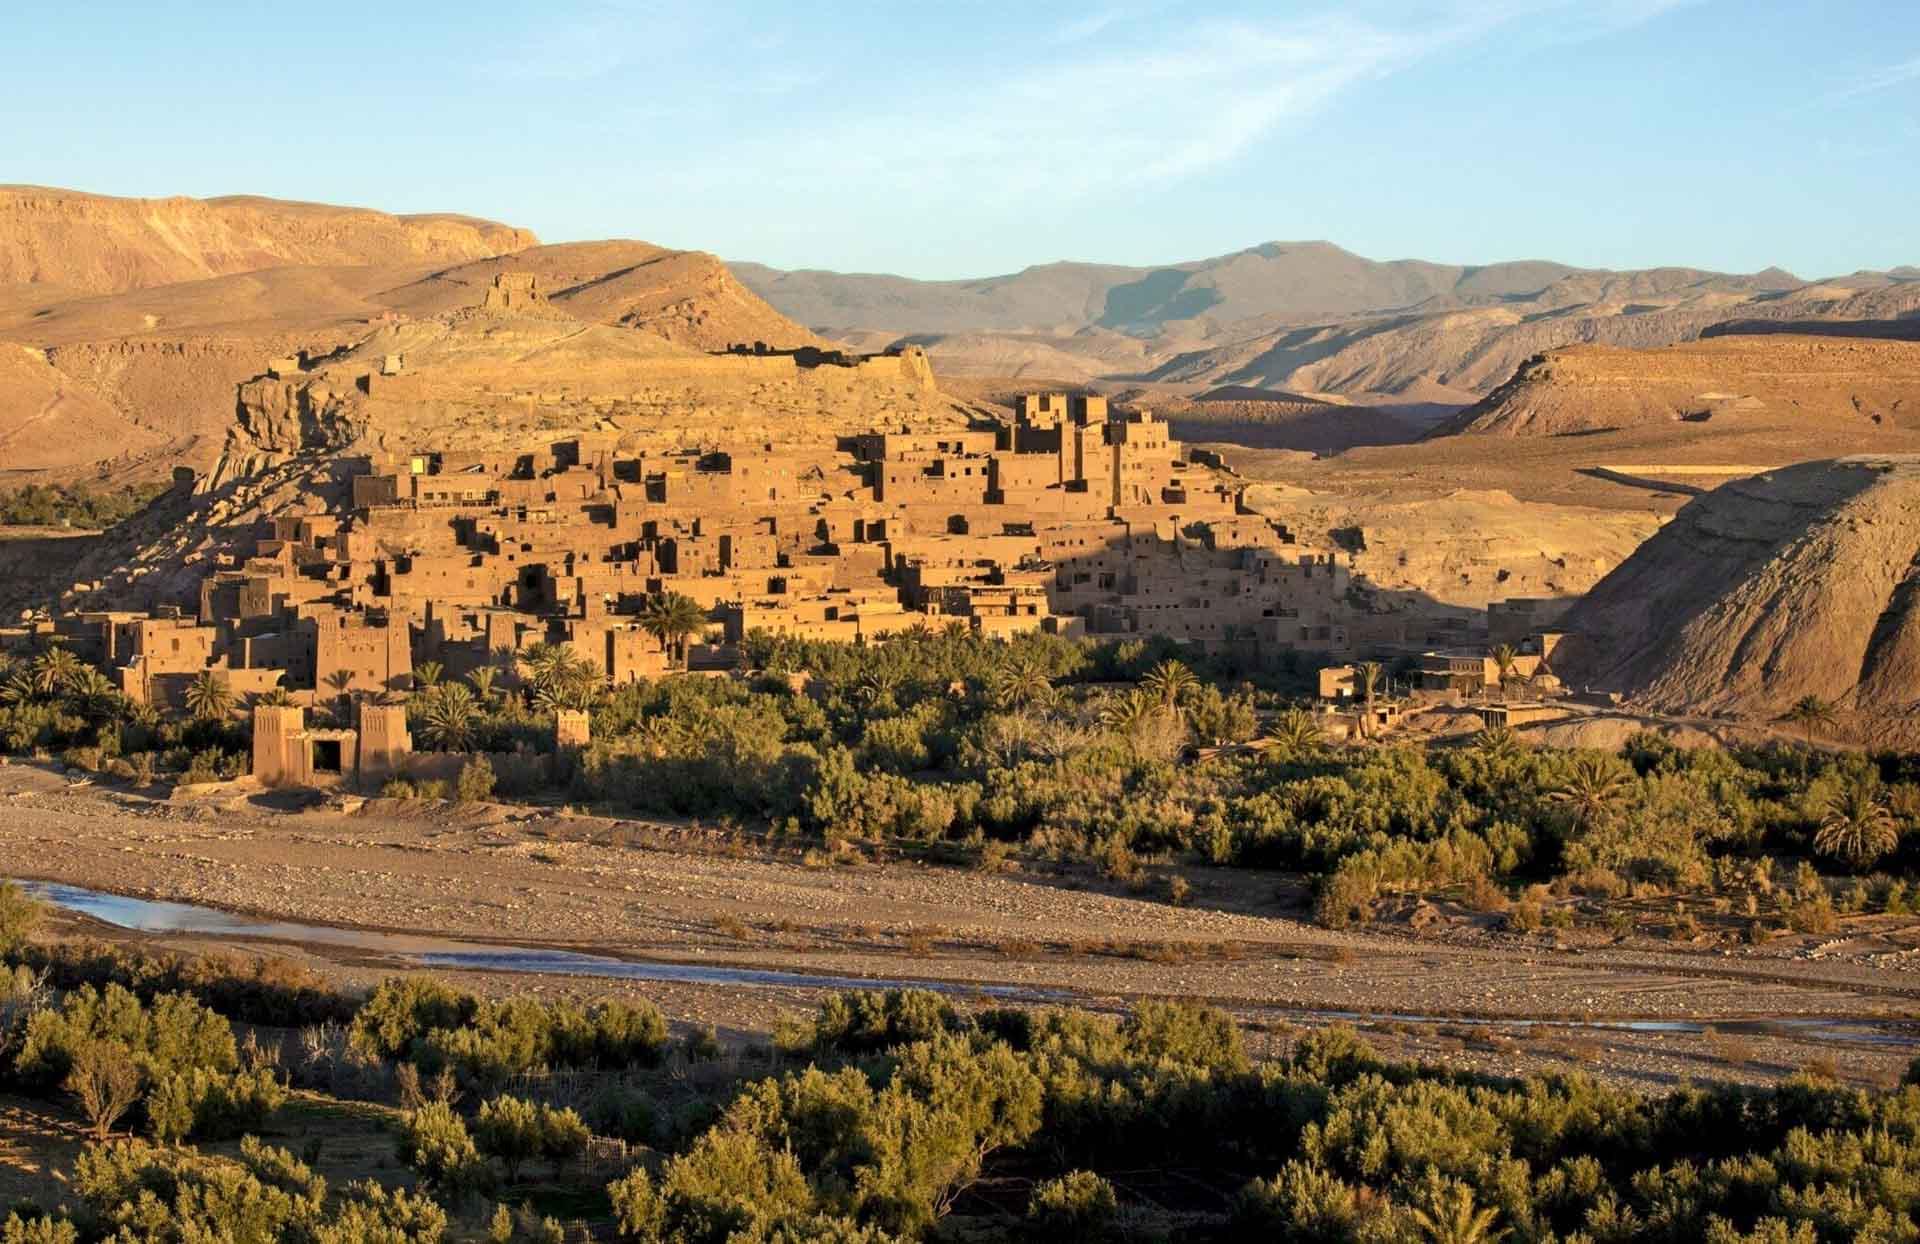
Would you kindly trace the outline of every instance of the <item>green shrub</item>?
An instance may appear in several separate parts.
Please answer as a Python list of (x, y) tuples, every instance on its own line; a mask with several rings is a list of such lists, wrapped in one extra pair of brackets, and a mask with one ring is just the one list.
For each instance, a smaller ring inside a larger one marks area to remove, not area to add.
[(497, 780), (493, 766), (485, 756), (476, 756), (469, 759), (459, 772), (455, 788), (455, 798), (462, 803), (485, 801), (493, 795)]
[(485, 1163), (464, 1122), (447, 1103), (431, 1102), (408, 1114), (400, 1130), (396, 1151), (400, 1160), (419, 1174), (422, 1179), (444, 1194), (456, 1198), (482, 1186), (486, 1179)]
[(270, 1147), (250, 1136), (241, 1141), (237, 1158), (214, 1157), (189, 1148), (156, 1147), (133, 1141), (89, 1146), (75, 1162), (73, 1186), (89, 1236), (169, 1244), (214, 1241), (254, 1244), (283, 1240), (303, 1244), (437, 1244), (448, 1226), (445, 1212), (426, 1198), (360, 1181), (329, 1197), (326, 1181), (286, 1150)]
[(1119, 1205), (1112, 1185), (1099, 1175), (1082, 1170), (1038, 1184), (1030, 1196), (1027, 1211), (1028, 1226), (1036, 1239), (1086, 1241), (1100, 1241), (1114, 1238)]
[(10, 1213), (4, 1220), (0, 1220), (0, 1244), (78, 1244), (78, 1228), (67, 1219), (44, 1215), (23, 1216), (18, 1213)]
[(966, 1029), (970, 1024), (964, 1015), (939, 995), (927, 990), (891, 990), (883, 991), (851, 991), (828, 996), (821, 1004), (814, 1025), (813, 1046), (818, 1050), (854, 1055), (878, 1052)]
[[(108, 1056), (131, 1065), (137, 1072), (143, 1097), (178, 1074), (200, 1072), (219, 1078), (231, 1076), (238, 1066), (237, 1048), (229, 1022), (193, 999), (181, 994), (160, 994), (148, 1008), (124, 987), (113, 983), (103, 992), (85, 985), (67, 994), (58, 1010), (42, 1010), (30, 1018), (14, 1067), (16, 1077), (31, 1091), (48, 1092), (68, 1081), (77, 1061), (95, 1051), (107, 1050)], [(262, 1103), (272, 1098), (271, 1091), (263, 1089), (241, 1094), (246, 1103)], [(176, 1110), (178, 1089), (157, 1105)], [(177, 1126), (180, 1115), (169, 1113), (167, 1127)], [(187, 1122), (179, 1135), (194, 1126)]]
[(26, 946), (33, 932), (43, 922), (46, 912), (44, 904), (29, 895), (18, 885), (10, 881), (0, 880), (0, 958), (10, 958)]
[(1192, 1003), (1148, 1002), (1139, 1003), (1120, 1030), (1129, 1056), (1147, 1063), (1170, 1063), (1228, 1071), (1242, 1071), (1249, 1065), (1237, 1026), (1228, 1015), (1216, 1009)]
[(521, 1164), (541, 1154), (544, 1136), (539, 1108), (528, 1102), (509, 1096), (501, 1096), (485, 1102), (476, 1117), (472, 1135), (480, 1153), (503, 1161), (509, 1181), (518, 1181)]
[(230, 1074), (220, 1074), (197, 1068), (173, 1072), (156, 1079), (145, 1102), (148, 1128), (155, 1139), (167, 1144), (191, 1137), (207, 1140), (226, 1139), (258, 1131), (285, 1102), (288, 1092), (269, 1069), (262, 1067)]
[(664, 1054), (669, 1036), (665, 1018), (651, 1003), (602, 1000), (584, 1008), (565, 1002), (548, 1004), (526, 997), (485, 1001), (418, 976), (390, 978), (380, 984), (355, 1016), (350, 1032), (352, 1047), (376, 1058), (411, 1060), (429, 1073), (447, 1069), (483, 1086), (499, 1086), (512, 1076), (542, 1067), (592, 1067), (609, 1070), (656, 1065)]
[(592, 1132), (577, 1112), (570, 1108), (558, 1108), (544, 1104), (541, 1108), (541, 1156), (551, 1163), (557, 1176), (567, 1166), (579, 1162), (585, 1155), (592, 1139)]

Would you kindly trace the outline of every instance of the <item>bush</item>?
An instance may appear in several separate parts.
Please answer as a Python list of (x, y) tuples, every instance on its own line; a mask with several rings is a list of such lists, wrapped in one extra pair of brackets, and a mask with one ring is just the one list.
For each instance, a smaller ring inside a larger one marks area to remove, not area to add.
[(482, 1105), (475, 1122), (473, 1136), (481, 1153), (502, 1160), (509, 1180), (517, 1182), (521, 1165), (542, 1152), (543, 1133), (539, 1108), (525, 1101), (509, 1096), (500, 1096)]
[(486, 1177), (485, 1164), (463, 1120), (446, 1103), (432, 1102), (408, 1114), (400, 1131), (397, 1149), (399, 1159), (419, 1174), (422, 1179), (444, 1194), (457, 1198), (482, 1186)]
[(831, 995), (822, 1002), (814, 1026), (814, 1047), (817, 1051), (856, 1055), (878, 1052), (960, 1031), (970, 1026), (965, 1016), (939, 995), (925, 990), (893, 990), (885, 991), (854, 991)]
[(0, 1224), (0, 1244), (78, 1244), (78, 1229), (71, 1221), (46, 1215), (23, 1216), (18, 1213), (10, 1213)]
[(288, 1241), (303, 1244), (437, 1244), (447, 1228), (447, 1216), (439, 1206), (420, 1196), (366, 1182), (351, 1184), (339, 1195), (329, 1197), (326, 1182), (286, 1150), (270, 1147), (250, 1136), (241, 1141), (237, 1158), (216, 1157), (185, 1148), (158, 1148), (134, 1141), (87, 1147), (75, 1163), (73, 1185), (90, 1238), (151, 1241), (155, 1244), (191, 1241)]
[(1509, 932), (1530, 933), (1539, 931), (1545, 924), (1545, 915), (1541, 902), (1532, 896), (1517, 901), (1506, 913), (1504, 923)]
[(206, 1140), (226, 1139), (259, 1131), (268, 1119), (286, 1102), (287, 1090), (267, 1068), (261, 1067), (225, 1076), (197, 1068), (176, 1072), (155, 1081), (146, 1101), (148, 1128), (155, 1139), (165, 1143), (179, 1142), (190, 1136)]
[(1111, 1184), (1097, 1174), (1082, 1170), (1037, 1185), (1030, 1197), (1027, 1212), (1028, 1225), (1035, 1239), (1085, 1241), (1099, 1241), (1114, 1238), (1119, 1204)]
[(227, 1074), (237, 1069), (238, 1053), (229, 1021), (183, 994), (161, 994), (147, 1008), (123, 986), (112, 984), (103, 992), (86, 985), (67, 994), (58, 1010), (44, 1010), (32, 1016), (14, 1070), (27, 1086), (44, 1091), (60, 1083), (70, 1073), (76, 1056), (95, 1045), (120, 1048), (149, 1083), (177, 1071), (202, 1070)]
[(1215, 1009), (1192, 1003), (1141, 1002), (1120, 1029), (1131, 1057), (1150, 1063), (1162, 1062), (1227, 1071), (1242, 1071), (1249, 1065), (1239, 1031), (1229, 1015)]
[(46, 912), (44, 905), (26, 893), (22, 887), (10, 881), (0, 880), (0, 958), (10, 958), (26, 946), (32, 934), (44, 919)]
[(496, 785), (496, 774), (490, 761), (485, 756), (475, 756), (468, 760), (459, 772), (455, 788), (455, 798), (463, 803), (484, 801), (491, 797)]
[(656, 1065), (664, 1054), (669, 1034), (664, 1016), (651, 1003), (604, 1000), (583, 1008), (567, 1003), (544, 1004), (528, 997), (488, 1001), (457, 991), (424, 977), (395, 977), (383, 982), (354, 1016), (349, 1040), (355, 1049), (380, 1059), (407, 1059), (430, 1072), (449, 1068), (471, 1082), (497, 1086), (513, 1075), (545, 1066), (592, 1067), (609, 1070)]
[(478, 1113), (473, 1131), (480, 1152), (504, 1163), (509, 1181), (517, 1181), (522, 1163), (536, 1157), (544, 1157), (553, 1164), (557, 1175), (561, 1168), (584, 1155), (592, 1134), (575, 1110), (531, 1103), (505, 1095), (484, 1104)]

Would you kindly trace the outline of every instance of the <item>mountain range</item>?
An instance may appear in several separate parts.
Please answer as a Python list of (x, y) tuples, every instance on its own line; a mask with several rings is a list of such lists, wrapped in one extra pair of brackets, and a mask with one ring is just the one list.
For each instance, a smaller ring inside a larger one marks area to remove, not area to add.
[(1810, 282), (1776, 268), (1744, 276), (1682, 267), (1607, 272), (1536, 260), (1474, 266), (1366, 259), (1326, 242), (1271, 243), (1219, 257), (1152, 268), (1059, 262), (977, 280), (920, 281), (894, 276), (777, 270), (745, 262), (730, 267), (776, 309), (819, 332), (869, 347), (899, 339), (924, 345), (941, 373), (1170, 385), (1188, 393), (1225, 384), (1392, 405), (1469, 405), (1509, 378), (1521, 362), (1547, 349), (1580, 342), (1645, 348), (1693, 339), (1727, 322), (1920, 320), (1920, 270), (1905, 268)]

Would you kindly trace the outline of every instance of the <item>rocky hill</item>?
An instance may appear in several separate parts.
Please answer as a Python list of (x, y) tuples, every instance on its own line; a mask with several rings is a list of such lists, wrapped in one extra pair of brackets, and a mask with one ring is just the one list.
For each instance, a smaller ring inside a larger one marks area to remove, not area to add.
[(589, 433), (622, 450), (657, 452), (709, 445), (774, 445), (831, 462), (838, 436), (879, 426), (965, 426), (970, 411), (939, 393), (918, 351), (853, 364), (806, 366), (790, 355), (718, 354), (645, 330), (586, 321), (528, 273), (479, 289), (461, 281), (433, 281), (410, 297), (438, 299), (465, 288), (469, 303), (437, 314), (386, 318), (351, 345), (301, 366), (283, 365), (237, 384), (210, 471), (191, 488), (174, 488), (149, 509), (103, 535), (61, 578), (62, 608), (127, 607), (191, 597), (211, 561), (229, 553), (266, 517), (338, 509), (345, 504), (343, 454), (520, 448)]
[[(480, 242), (531, 242), (531, 235), (479, 222), (464, 222), (469, 238), (444, 262), (425, 262), (402, 246), (380, 250), (381, 232), (349, 234), (365, 245), (351, 263), (301, 263), (78, 297), (49, 284), (0, 285), (0, 459), (15, 478), (127, 477), (162, 473), (176, 463), (211, 468), (233, 419), (237, 386), (264, 375), (268, 360), (292, 355), (327, 356), (350, 348), (380, 327), (435, 316), (477, 303), (501, 271), (530, 272), (551, 295), (551, 307), (577, 328), (584, 322), (704, 352), (758, 340), (780, 348), (822, 344), (821, 339), (773, 311), (710, 255), (624, 241), (531, 247), (502, 257)], [(360, 215), (413, 229), (410, 218), (274, 204), (334, 225)], [(372, 261), (380, 254), (401, 255), (404, 262)]]
[(1731, 426), (1779, 426), (1804, 432), (1829, 431), (1848, 448), (1871, 449), (1876, 432), (1920, 427), (1920, 343), (1859, 338), (1772, 334), (1755, 336), (1722, 336), (1642, 351), (1600, 346), (1571, 346), (1536, 355), (1482, 401), (1437, 429), (1435, 435), (1564, 436), (1653, 424), (1689, 424), (1719, 432)]
[(1568, 681), (1619, 690), (1657, 711), (1777, 718), (1805, 695), (1835, 703), (1858, 734), (1912, 741), (1920, 698), (1920, 456), (1858, 456), (1793, 466), (1724, 485), (1690, 504), (1591, 591), (1565, 620), (1572, 638), (1555, 665)]
[(454, 262), (522, 250), (538, 242), (531, 232), (490, 221), (450, 214), (396, 216), (370, 210), (251, 197), (132, 199), (29, 186), (0, 186), (0, 286), (29, 284), (54, 287), (71, 293), (110, 293), (286, 265), (383, 265)]

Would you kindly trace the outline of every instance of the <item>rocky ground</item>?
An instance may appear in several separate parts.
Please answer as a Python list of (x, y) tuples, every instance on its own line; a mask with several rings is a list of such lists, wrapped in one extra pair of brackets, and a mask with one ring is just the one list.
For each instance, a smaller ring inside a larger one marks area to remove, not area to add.
[[(919, 859), (838, 861), (700, 826), (619, 820), (555, 809), (333, 802), (302, 808), (241, 788), (189, 799), (73, 781), (39, 766), (0, 766), (0, 873), (316, 924), (417, 933), (522, 947), (577, 950), (629, 959), (930, 983), (961, 993), (1011, 988), (1019, 999), (1118, 1008), (1144, 997), (1197, 997), (1228, 1007), (1253, 1026), (1256, 1050), (1276, 1048), (1301, 1027), (1353, 1021), (1387, 1049), (1500, 1071), (1579, 1067), (1650, 1088), (1686, 1080), (1771, 1078), (1810, 1066), (1866, 1082), (1890, 1083), (1920, 1047), (1920, 1032), (1901, 1023), (1920, 1012), (1920, 930), (1870, 919), (1823, 943), (1789, 938), (1760, 947), (1676, 946), (1642, 935), (1619, 940), (1599, 932), (1521, 935), (1493, 931), (1492, 920), (1421, 904), (1366, 932), (1330, 932), (1307, 920), (1297, 878), (1241, 871), (1183, 869), (1193, 891), (1184, 904), (1035, 861), (997, 874)], [(613, 981), (464, 972), (473, 988), (556, 994), (637, 990), (684, 1023), (713, 1024), (734, 1035), (766, 1031), (782, 1012), (810, 1007), (828, 987)], [(269, 947), (360, 986), (406, 964), (383, 953), (294, 937)], [(66, 930), (196, 947), (233, 944), (218, 938), (130, 934), (70, 916)], [(1604, 1021), (1680, 1022), (1685, 1032), (1601, 1026)], [(1824, 1031), (1818, 1021), (1875, 1021)]]

